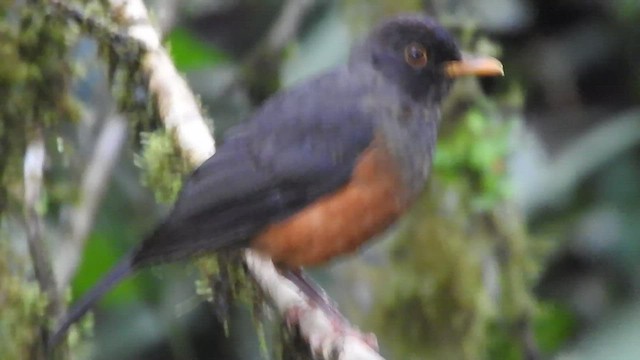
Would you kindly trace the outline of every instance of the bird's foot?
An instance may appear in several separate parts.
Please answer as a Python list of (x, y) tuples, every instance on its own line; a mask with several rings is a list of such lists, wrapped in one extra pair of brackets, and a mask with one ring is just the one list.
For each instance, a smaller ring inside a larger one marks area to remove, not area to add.
[(286, 310), (284, 314), (284, 321), (286, 325), (289, 329), (296, 327), (299, 323), (304, 314), (306, 310), (303, 306), (295, 305)]
[(377, 339), (373, 333), (363, 333), (353, 327), (337, 308), (336, 304), (327, 296), (325, 292), (310, 279), (306, 277), (300, 269), (295, 270), (287, 270), (283, 271), (283, 275), (293, 282), (307, 298), (307, 307), (303, 306), (292, 306), (284, 315), (284, 319), (288, 327), (292, 328), (300, 323), (305, 314), (310, 309), (317, 309), (323, 312), (330, 323), (331, 331), (323, 335), (321, 339), (316, 339), (322, 343), (325, 341), (334, 341), (339, 338), (352, 337), (356, 338), (366, 344), (373, 349), (378, 350), (378, 346)]
[(343, 317), (338, 318), (329, 316), (330, 320), (333, 327), (334, 333), (336, 337), (352, 337), (357, 339), (366, 344), (371, 348), (378, 351), (378, 343), (377, 338), (374, 333), (362, 333), (359, 329), (355, 328)]
[(336, 305), (327, 295), (325, 291), (309, 278), (305, 276), (301, 269), (296, 269), (294, 270), (285, 270), (282, 272), (285, 277), (294, 283), (303, 294), (307, 297), (309, 305), (313, 307), (317, 307), (321, 309), (330, 317), (335, 317), (340, 319), (344, 319), (343, 315), (338, 311)]
[(310, 311), (320, 311), (327, 316), (324, 318), (329, 321), (328, 325), (325, 329), (326, 331), (310, 334), (308, 340), (313, 353), (322, 353), (323, 349), (327, 349), (326, 344), (340, 344), (344, 342), (346, 338), (356, 339), (365, 344), (375, 351), (379, 351), (377, 337), (372, 333), (362, 333), (359, 329), (355, 328), (342, 316), (336, 316), (334, 312), (330, 313), (326, 313), (326, 311), (313, 301), (309, 301), (307, 306), (293, 306), (286, 311), (284, 315), (284, 320), (287, 327), (292, 330), (298, 328), (308, 315)]

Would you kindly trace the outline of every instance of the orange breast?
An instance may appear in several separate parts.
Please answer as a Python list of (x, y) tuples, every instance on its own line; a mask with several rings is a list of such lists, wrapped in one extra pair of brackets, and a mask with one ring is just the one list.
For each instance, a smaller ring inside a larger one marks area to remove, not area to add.
[(323, 197), (294, 215), (280, 222), (271, 225), (251, 242), (253, 248), (270, 256), (276, 264), (292, 267), (315, 265), (326, 261), (337, 255), (353, 252), (364, 242), (388, 228), (400, 215), (407, 205), (403, 203), (399, 178), (389, 157), (383, 149), (372, 146), (362, 154), (349, 182), (338, 191)]

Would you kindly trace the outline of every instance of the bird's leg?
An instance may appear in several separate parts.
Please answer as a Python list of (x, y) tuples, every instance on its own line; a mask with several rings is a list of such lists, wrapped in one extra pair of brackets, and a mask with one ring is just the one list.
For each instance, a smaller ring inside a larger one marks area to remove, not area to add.
[[(366, 334), (362, 333), (357, 330), (352, 328), (345, 317), (339, 312), (335, 303), (327, 296), (326, 292), (311, 279), (306, 276), (300, 267), (297, 269), (280, 269), (281, 273), (289, 280), (293, 282), (307, 297), (309, 301), (318, 306), (328, 317), (337, 333), (343, 335), (347, 334), (358, 338), (374, 349), (378, 349), (377, 339), (374, 334)], [(298, 323), (296, 317), (299, 317), (299, 309), (294, 309), (285, 316), (288, 324)]]
[(344, 316), (338, 311), (335, 303), (327, 296), (326, 292), (319, 287), (313, 280), (305, 276), (301, 268), (296, 269), (287, 269), (281, 270), (282, 274), (289, 280), (295, 284), (308, 298), (311, 301), (324, 311), (329, 317), (340, 321), (341, 322), (345, 320)]

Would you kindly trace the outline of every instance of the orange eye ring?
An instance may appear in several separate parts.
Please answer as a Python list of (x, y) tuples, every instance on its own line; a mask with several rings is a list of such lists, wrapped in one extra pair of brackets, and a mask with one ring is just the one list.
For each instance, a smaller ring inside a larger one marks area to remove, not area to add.
[(417, 70), (421, 69), (425, 67), (428, 61), (427, 52), (425, 48), (420, 43), (413, 42), (405, 47), (404, 54), (405, 59), (406, 63), (414, 69)]

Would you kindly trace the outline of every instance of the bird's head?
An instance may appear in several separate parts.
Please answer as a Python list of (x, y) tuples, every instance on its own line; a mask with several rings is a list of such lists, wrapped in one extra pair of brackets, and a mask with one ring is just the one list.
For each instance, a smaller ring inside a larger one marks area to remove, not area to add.
[(386, 79), (397, 85), (414, 99), (421, 101), (440, 101), (447, 93), (453, 80), (458, 77), (466, 75), (487, 76), (503, 75), (502, 63), (491, 57), (464, 59), (453, 37), (441, 26), (429, 17), (417, 15), (402, 15), (383, 22), (373, 31), (365, 43), (364, 52), (359, 54), (366, 56), (376, 70), (380, 71)]

